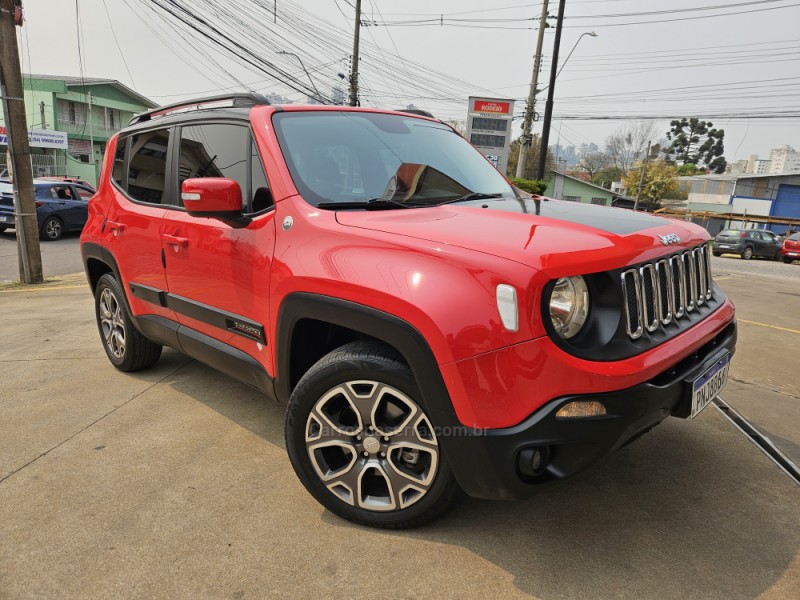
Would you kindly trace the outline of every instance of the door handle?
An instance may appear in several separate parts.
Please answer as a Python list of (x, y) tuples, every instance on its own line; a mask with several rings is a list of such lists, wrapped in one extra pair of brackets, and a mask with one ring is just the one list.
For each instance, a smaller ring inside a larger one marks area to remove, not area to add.
[(108, 220), (106, 224), (107, 224), (113, 235), (117, 236), (121, 233), (127, 228), (125, 224), (112, 221)]
[(166, 234), (162, 236), (162, 237), (166, 244), (173, 246), (175, 252), (178, 252), (180, 248), (186, 248), (189, 243), (189, 238), (179, 237)]

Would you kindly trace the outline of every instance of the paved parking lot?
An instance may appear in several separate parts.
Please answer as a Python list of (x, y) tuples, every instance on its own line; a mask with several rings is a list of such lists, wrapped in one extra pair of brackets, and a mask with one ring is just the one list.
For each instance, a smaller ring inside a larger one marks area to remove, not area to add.
[[(119, 373), (108, 364), (97, 337), (92, 301), (80, 275), (56, 287), (0, 290), (0, 381), (0, 598), (92, 598), (125, 597), (194, 598), (334, 597), (530, 597), (551, 600), (565, 598), (796, 598), (800, 580), (800, 489), (712, 407), (691, 422), (672, 419), (586, 473), (545, 488), (529, 502), (497, 503), (465, 499), (443, 518), (423, 529), (396, 533), (373, 531), (346, 523), (322, 509), (297, 482), (283, 450), (283, 410), (259, 394), (169, 350), (154, 370), (132, 375)], [(786, 277), (765, 277), (758, 270), (769, 264), (715, 258), (716, 273), (740, 311), (740, 341), (725, 399), (777, 439), (788, 453), (800, 449), (800, 378), (794, 358), (800, 350), (800, 265), (774, 264)]]
[[(52, 277), (75, 273), (83, 268), (80, 255), (79, 242), (79, 233), (68, 233), (61, 239), (54, 242), (40, 242), (44, 273), (45, 277)], [(16, 238), (14, 230), (8, 230), (0, 233), (0, 284), (20, 280)]]

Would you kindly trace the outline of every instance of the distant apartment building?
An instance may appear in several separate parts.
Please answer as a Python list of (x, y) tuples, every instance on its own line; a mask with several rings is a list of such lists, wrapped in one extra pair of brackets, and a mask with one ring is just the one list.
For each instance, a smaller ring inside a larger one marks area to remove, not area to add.
[[(23, 74), (23, 86), (34, 176), (71, 175), (95, 183), (106, 144), (110, 137), (129, 122), (134, 114), (156, 107), (155, 103), (116, 80), (32, 74)], [(6, 154), (3, 141), (0, 141), (0, 169), (5, 169)], [(6, 126), (0, 113), (0, 130)]]
[(762, 159), (755, 155), (750, 155), (748, 159), (741, 160), (730, 164), (728, 173), (732, 175), (746, 174), (749, 175), (777, 175), (795, 173), (800, 173), (800, 152), (796, 151), (792, 146), (785, 144), (770, 151), (769, 159)]
[(789, 145), (785, 144), (770, 151), (769, 168), (769, 174), (800, 173), (800, 153)]

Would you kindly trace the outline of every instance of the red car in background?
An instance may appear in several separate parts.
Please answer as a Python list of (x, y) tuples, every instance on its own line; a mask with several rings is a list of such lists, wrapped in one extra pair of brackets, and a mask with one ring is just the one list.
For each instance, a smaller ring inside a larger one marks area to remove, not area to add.
[(796, 260), (800, 260), (800, 232), (797, 232), (790, 235), (784, 242), (780, 252), (781, 257), (784, 262), (788, 264)]

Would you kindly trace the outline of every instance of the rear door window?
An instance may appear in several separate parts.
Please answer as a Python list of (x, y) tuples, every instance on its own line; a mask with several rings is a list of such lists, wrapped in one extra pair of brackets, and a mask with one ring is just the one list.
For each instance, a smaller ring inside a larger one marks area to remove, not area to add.
[(128, 169), (127, 193), (135, 200), (152, 204), (162, 204), (165, 200), (167, 162), (170, 130), (155, 130), (132, 136), (130, 150), (130, 157)]

